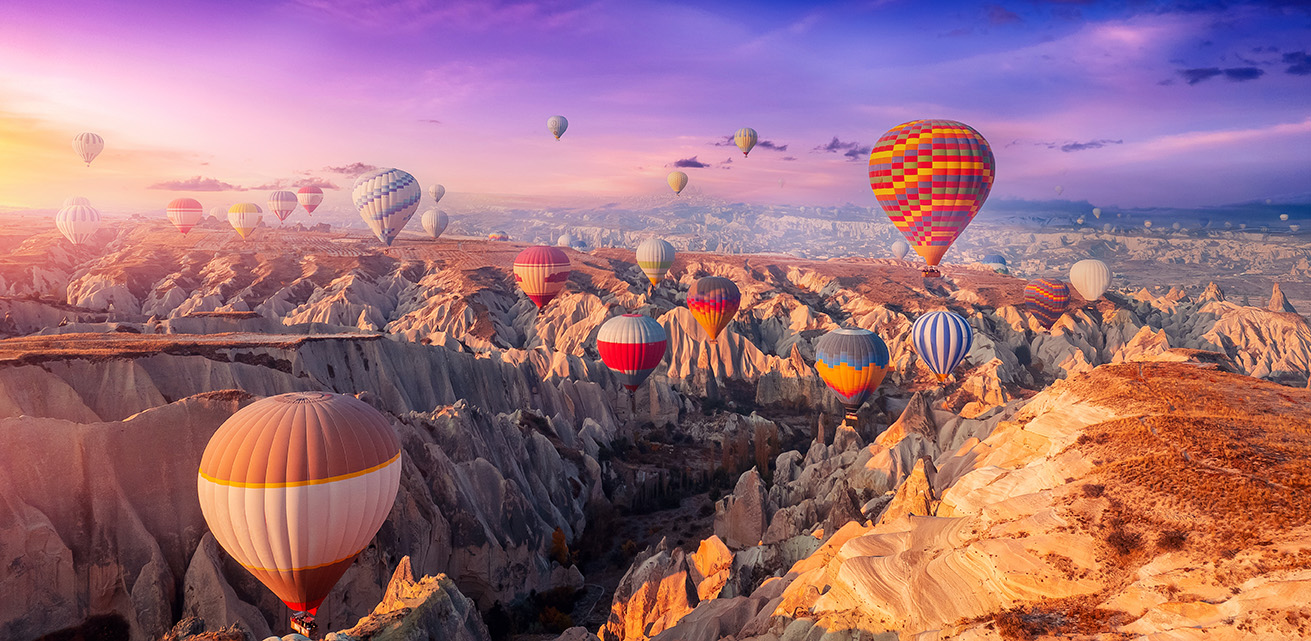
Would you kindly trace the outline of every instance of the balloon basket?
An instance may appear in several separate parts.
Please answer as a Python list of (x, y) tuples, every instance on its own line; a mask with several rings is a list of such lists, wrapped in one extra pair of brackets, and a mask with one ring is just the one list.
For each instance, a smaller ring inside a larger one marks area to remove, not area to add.
[(307, 637), (313, 638), (317, 632), (317, 625), (314, 617), (305, 612), (297, 612), (291, 616), (290, 621), (291, 628), (296, 632)]
[(942, 276), (939, 270), (935, 267), (930, 266), (921, 268), (922, 276), (926, 278), (937, 278)]

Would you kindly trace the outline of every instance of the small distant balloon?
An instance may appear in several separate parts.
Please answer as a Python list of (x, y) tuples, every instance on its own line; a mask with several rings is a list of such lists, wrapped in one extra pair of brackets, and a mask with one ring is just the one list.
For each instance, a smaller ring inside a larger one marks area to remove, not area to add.
[(748, 156), (749, 152), (757, 143), (758, 139), (757, 133), (753, 128), (745, 127), (738, 130), (734, 136), (734, 142), (738, 148), (742, 150), (744, 157)]
[(228, 215), (228, 207), (223, 205), (217, 205), (210, 208), (208, 212), (208, 215), (218, 220), (222, 220)]
[(1104, 232), (1109, 233), (1112, 229), (1112, 225), (1109, 223), (1105, 223), (1102, 228)]
[(1282, 221), (1287, 221), (1289, 218), (1288, 214), (1284, 213), (1279, 215), (1279, 219)]
[(568, 128), (568, 121), (563, 115), (555, 115), (548, 118), (547, 125), (550, 132), (555, 138), (558, 141)]
[(251, 203), (238, 203), (231, 206), (228, 211), (228, 221), (243, 239), (247, 239), (262, 220), (262, 210), (258, 205)]
[(1300, 225), (1298, 224), (1290, 224), (1289, 227), (1290, 231), (1291, 231), (1295, 233), (1299, 231), (1300, 229)]
[(423, 213), (421, 217), (421, 224), (426, 233), (433, 239), (439, 238), (448, 225), (449, 219), (446, 212), (434, 208), (430, 208)]
[(1177, 231), (1181, 229), (1181, 224), (1177, 222), (1176, 222), (1172, 224), (1172, 229)]
[(429, 193), (435, 204), (439, 202), (442, 199), (446, 192), (445, 187), (441, 184), (435, 184), (429, 187)]
[(1268, 205), (1272, 204), (1272, 199), (1267, 198), (1264, 203)]
[(85, 162), (88, 167), (95, 158), (103, 151), (104, 145), (104, 141), (102, 137), (94, 133), (88, 132), (83, 132), (74, 137), (72, 144), (74, 150), (77, 154)]
[(205, 210), (197, 200), (189, 198), (177, 198), (167, 204), (166, 213), (168, 219), (184, 236), (201, 220)]
[(316, 186), (307, 186), (299, 189), (296, 195), (298, 201), (308, 214), (312, 214), (319, 204), (323, 201), (324, 195), (321, 189)]
[(1093, 208), (1092, 212), (1094, 216), (1096, 219), (1100, 219), (1100, 218), (1102, 211), (1100, 208)]
[(904, 240), (898, 240), (891, 244), (891, 252), (898, 260), (903, 260), (910, 250), (910, 245)]
[(1145, 221), (1144, 222), (1144, 227), (1150, 229), (1152, 226), (1152, 221), (1148, 220), (1147, 220)]
[(566, 233), (558, 237), (556, 244), (557, 247), (566, 248), (572, 247), (574, 240), (573, 235)]
[(299, 202), (297, 194), (290, 191), (280, 190), (271, 193), (267, 202), (269, 210), (277, 217), (279, 221), (285, 221), (288, 216), (293, 213)]
[(674, 171), (668, 174), (667, 181), (670, 187), (675, 191), (676, 195), (681, 193), (681, 191), (688, 185), (688, 175), (681, 171)]
[(489, 241), (503, 242), (507, 242), (511, 239), (507, 232), (500, 230), (491, 232), (488, 236)]
[(1076, 223), (1080, 225), (1084, 224), (1085, 220), (1084, 217), (1080, 217), (1076, 219)]
[(1063, 186), (1058, 185), (1056, 186), (1055, 187), (1055, 191), (1058, 196), (1062, 194), (1064, 190)]

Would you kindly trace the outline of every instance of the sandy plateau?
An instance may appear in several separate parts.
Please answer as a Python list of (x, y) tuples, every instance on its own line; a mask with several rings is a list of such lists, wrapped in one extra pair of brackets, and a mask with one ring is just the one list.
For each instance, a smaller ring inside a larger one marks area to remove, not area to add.
[[(423, 241), (404, 235), (393, 249), (331, 227), (262, 229), (245, 242), (211, 220), (183, 238), (161, 221), (106, 225), (89, 246), (72, 247), (50, 227), (0, 237), (0, 639), (259, 639), (286, 633), (287, 609), (217, 546), (200, 513), (195, 474), (208, 437), (235, 411), (261, 397), (303, 389), (355, 394), (387, 415), (403, 442), (404, 473), (391, 516), (319, 612), (328, 639), (692, 641), (1140, 639), (1144, 641), (1311, 638), (1311, 391), (1311, 327), (1271, 276), (1311, 274), (1305, 251), (1287, 240), (1198, 235), (1165, 238), (1082, 231), (1019, 236), (985, 228), (978, 235), (1010, 249), (1014, 274), (1056, 276), (1067, 257), (1129, 253), (1114, 290), (1095, 303), (1072, 297), (1070, 310), (1048, 331), (1022, 308), (1023, 279), (959, 262), (931, 281), (902, 261), (681, 251), (667, 281), (651, 292), (629, 249), (566, 250), (574, 269), (564, 293), (541, 312), (515, 287), (511, 264), (524, 245), (459, 238)], [(888, 343), (893, 368), (854, 428), (839, 426), (841, 409), (813, 370), (817, 338), (842, 324), (872, 329)], [(669, 335), (669, 352), (633, 404), (595, 350), (598, 326), (625, 310), (652, 315)], [(968, 358), (944, 386), (919, 361), (908, 338), (914, 318), (937, 308), (966, 315), (977, 337)], [(731, 278), (742, 291), (742, 310), (717, 341), (710, 342), (683, 304), (690, 284), (705, 274)], [(1163, 259), (1180, 273), (1210, 256), (1253, 278), (1162, 287), (1145, 267)], [(609, 238), (574, 228), (595, 247)]]

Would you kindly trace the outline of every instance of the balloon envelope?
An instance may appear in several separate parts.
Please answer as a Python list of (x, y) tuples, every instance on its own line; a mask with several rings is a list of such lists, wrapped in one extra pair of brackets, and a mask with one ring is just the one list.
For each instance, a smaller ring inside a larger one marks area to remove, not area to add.
[(1065, 311), (1069, 298), (1068, 286), (1062, 281), (1051, 279), (1037, 279), (1029, 282), (1025, 289), (1025, 306), (1040, 322), (1045, 328), (1050, 329)]
[(319, 204), (323, 201), (324, 195), (320, 187), (314, 186), (307, 186), (299, 189), (296, 195), (298, 201), (308, 214), (312, 214)]
[(937, 377), (939, 381), (944, 381), (965, 358), (972, 346), (973, 329), (961, 315), (948, 311), (934, 311), (925, 314), (916, 320), (912, 327), (912, 338), (915, 349), (920, 358)]
[(681, 194), (681, 191), (688, 185), (688, 175), (681, 171), (674, 171), (668, 174), (667, 179), (668, 184), (677, 194)]
[(223, 220), (228, 215), (228, 206), (217, 205), (210, 208), (207, 214), (219, 220)]
[(321, 392), (295, 392), (261, 399), (236, 412), (215, 431), (202, 455), (197, 484), (202, 513), (218, 544), (293, 610), (314, 613), (355, 558), (367, 546), (391, 511), (398, 489), (402, 466), (400, 442), (386, 417), (355, 397)]
[(555, 115), (548, 118), (547, 125), (550, 132), (558, 141), (563, 134), (564, 134), (568, 127), (568, 120), (563, 116), (559, 115)]
[(352, 199), (361, 216), (375, 234), (385, 245), (390, 246), (415, 212), (422, 194), (419, 184), (411, 174), (395, 168), (381, 168), (362, 175), (355, 183), (352, 189)]
[(101, 225), (101, 219), (99, 211), (89, 205), (76, 204), (64, 207), (56, 214), (55, 220), (57, 229), (71, 242), (75, 245), (81, 245), (89, 241)]
[(615, 372), (626, 389), (633, 392), (657, 368), (667, 350), (667, 336), (662, 326), (652, 318), (639, 314), (625, 314), (607, 320), (600, 328), (597, 338), (598, 351), (604, 363)]
[(236, 203), (229, 208), (227, 216), (230, 223), (243, 239), (248, 238), (249, 234), (258, 226), (262, 219), (262, 211), (260, 207), (252, 203)]
[(280, 221), (284, 221), (295, 209), (299, 203), (298, 195), (290, 191), (281, 190), (273, 192), (270, 195), (267, 202), (269, 209)]
[(636, 251), (636, 258), (639, 266), (653, 286), (658, 285), (671, 268), (676, 256), (676, 249), (664, 239), (650, 238), (640, 243)]
[(201, 219), (204, 214), (204, 210), (201, 204), (197, 200), (189, 198), (178, 198), (168, 203), (166, 210), (167, 218), (182, 234), (186, 235)]
[(715, 340), (732, 319), (739, 307), (741, 298), (739, 289), (730, 279), (714, 276), (708, 276), (700, 279), (690, 287), (687, 297), (687, 306), (711, 340)]
[(445, 211), (430, 208), (421, 215), (421, 224), (426, 233), (433, 239), (438, 238), (448, 226), (449, 218)]
[(880, 206), (917, 252), (932, 266), (938, 265), (949, 247), (975, 216), (989, 194), (994, 178), (994, 158), (990, 145), (977, 131), (962, 123), (945, 120), (916, 120), (898, 125), (883, 135), (871, 151), (869, 166), (870, 183)]
[(496, 241), (503, 242), (511, 240), (507, 232), (498, 230), (493, 232), (489, 233), (488, 238), (491, 241)]
[(1083, 298), (1087, 301), (1094, 301), (1105, 293), (1110, 285), (1112, 274), (1108, 266), (1102, 261), (1095, 259), (1086, 259), (1076, 262), (1072, 267), (1070, 273), (1071, 283)]
[(74, 137), (72, 144), (74, 150), (77, 154), (86, 164), (89, 168), (90, 163), (102, 152), (104, 147), (104, 139), (95, 133), (87, 132), (83, 132)]
[(558, 295), (567, 281), (570, 273), (570, 262), (567, 255), (560, 248), (549, 246), (533, 246), (522, 251), (517, 257), (514, 264), (515, 280), (538, 308), (542, 308)]
[(745, 156), (748, 156), (750, 150), (757, 144), (758, 138), (757, 133), (753, 128), (745, 127), (738, 130), (734, 136), (734, 142), (738, 148), (742, 150)]
[(891, 250), (894, 256), (898, 259), (904, 259), (909, 252), (911, 246), (904, 240), (896, 240), (891, 246)]
[(556, 243), (556, 247), (568, 248), (573, 246), (575, 240), (570, 234), (566, 233), (558, 237)]
[(446, 190), (444, 186), (440, 184), (435, 184), (430, 187), (429, 192), (434, 201), (434, 204), (438, 203), (446, 193)]
[(815, 370), (835, 394), (849, 416), (854, 414), (881, 383), (887, 372), (889, 360), (888, 348), (882, 339), (869, 330), (840, 328), (826, 334), (817, 342)]

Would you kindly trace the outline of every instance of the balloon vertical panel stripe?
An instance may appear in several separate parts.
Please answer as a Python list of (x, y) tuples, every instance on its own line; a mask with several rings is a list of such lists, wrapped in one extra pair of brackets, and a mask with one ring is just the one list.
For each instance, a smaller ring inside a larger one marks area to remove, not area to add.
[(922, 316), (912, 325), (912, 342), (921, 359), (938, 378), (942, 382), (964, 360), (972, 346), (973, 330), (964, 318), (952, 312), (946, 311), (933, 311)]

